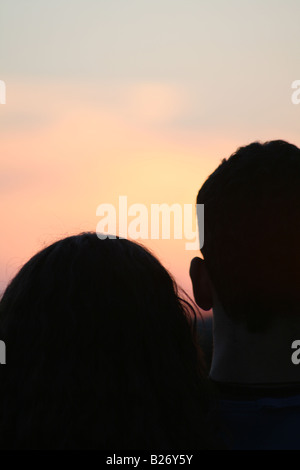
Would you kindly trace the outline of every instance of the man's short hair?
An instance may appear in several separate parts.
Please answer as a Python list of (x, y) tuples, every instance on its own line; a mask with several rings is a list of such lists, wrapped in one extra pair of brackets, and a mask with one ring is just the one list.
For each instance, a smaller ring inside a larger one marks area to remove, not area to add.
[(197, 204), (204, 204), (204, 244), (202, 251), (211, 280), (225, 311), (233, 320), (245, 323), (250, 331), (265, 330), (275, 316), (288, 316), (300, 314), (300, 149), (284, 141), (278, 140), (264, 143), (256, 142), (238, 149), (228, 160), (224, 159), (218, 168), (208, 178), (198, 193)]

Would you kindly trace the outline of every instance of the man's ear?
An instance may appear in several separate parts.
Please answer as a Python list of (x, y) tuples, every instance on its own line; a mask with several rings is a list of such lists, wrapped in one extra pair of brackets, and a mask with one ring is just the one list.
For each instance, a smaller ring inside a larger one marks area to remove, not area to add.
[(211, 284), (206, 268), (204, 260), (198, 257), (192, 259), (189, 272), (193, 287), (193, 291), (194, 297), (196, 302), (199, 307), (206, 311), (211, 309), (213, 305), (213, 300)]

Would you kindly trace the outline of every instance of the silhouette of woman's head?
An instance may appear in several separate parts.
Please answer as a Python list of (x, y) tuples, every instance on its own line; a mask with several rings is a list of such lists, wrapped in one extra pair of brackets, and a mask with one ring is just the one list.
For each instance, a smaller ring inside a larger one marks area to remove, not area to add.
[(0, 336), (6, 342), (7, 364), (1, 368), (0, 399), (0, 446), (5, 448), (34, 448), (167, 449), (210, 448), (213, 444), (209, 412), (210, 401), (201, 359), (193, 336), (189, 314), (191, 307), (179, 298), (175, 282), (157, 259), (141, 246), (124, 239), (99, 239), (95, 233), (85, 233), (61, 240), (44, 249), (28, 261), (8, 286), (0, 303)]

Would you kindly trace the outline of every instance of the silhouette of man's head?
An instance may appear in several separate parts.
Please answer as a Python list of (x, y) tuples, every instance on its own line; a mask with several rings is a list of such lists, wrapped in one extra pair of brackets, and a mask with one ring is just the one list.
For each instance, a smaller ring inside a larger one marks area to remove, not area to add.
[[(227, 160), (223, 160), (219, 167), (209, 177), (199, 191), (197, 199), (197, 204), (204, 204), (204, 244), (202, 251), (208, 276), (227, 315), (232, 319), (246, 324), (250, 331), (266, 329), (275, 316), (300, 315), (300, 149), (284, 141), (273, 141), (262, 144), (256, 142), (240, 148)], [(210, 308), (209, 295), (205, 295), (204, 308)], [(197, 299), (200, 306), (202, 299)]]

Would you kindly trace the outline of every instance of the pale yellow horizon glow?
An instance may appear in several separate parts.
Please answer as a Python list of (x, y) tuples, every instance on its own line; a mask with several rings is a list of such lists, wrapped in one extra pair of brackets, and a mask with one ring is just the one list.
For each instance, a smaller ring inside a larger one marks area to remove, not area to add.
[[(107, 87), (103, 86), (103, 100), (95, 104), (76, 99), (86, 93), (85, 86), (37, 82), (33, 85), (11, 81), (10, 100), (5, 109), (1, 109), (2, 115), (21, 116), (24, 121), (18, 124), (12, 119), (11, 127), (1, 130), (1, 151), (5, 158), (2, 163), (2, 176), (0, 210), (3, 215), (1, 239), (0, 272), (0, 280), (2, 289), (21, 266), (38, 250), (60, 238), (84, 231), (95, 231), (99, 219), (96, 215), (96, 208), (103, 203), (113, 204), (117, 209), (120, 194), (128, 196), (128, 204), (141, 203), (150, 208), (150, 204), (194, 204), (199, 187), (220, 160), (220, 147), (234, 148), (235, 143), (221, 142), (211, 145), (211, 137), (195, 136), (192, 145), (189, 137), (172, 140), (172, 130), (163, 134), (148, 122), (158, 121), (163, 124), (172, 118), (172, 99), (175, 103), (174, 114), (178, 113), (178, 107), (182, 99), (181, 93), (174, 88), (155, 83), (140, 84), (138, 88), (139, 99), (137, 105), (131, 102), (130, 93), (136, 94), (134, 87), (115, 87), (120, 105), (110, 106), (105, 102)], [(185, 250), (185, 240), (174, 240), (172, 231), (170, 240), (137, 240), (154, 252), (175, 277), (179, 284), (191, 294), (191, 288), (188, 273), (190, 259), (200, 253)], [(157, 92), (160, 98), (158, 108), (153, 104), (149, 117), (146, 112), (148, 102), (154, 103)], [(26, 121), (29, 106), (28, 116), (33, 115), (31, 122)]]
[[(300, 105), (293, 105), (291, 84), (299, 78), (298, 51), (300, 3), (295, 0), (245, 0), (217, 0), (209, 2), (170, 0), (153, 0), (147, 3), (136, 0), (64, 0), (48, 2), (37, 0), (2, 0), (0, 7), (0, 79), (6, 83), (6, 105), (0, 105), (0, 293), (22, 265), (38, 250), (60, 238), (87, 230), (97, 230), (96, 208), (102, 203), (118, 204), (119, 195), (127, 195), (129, 204), (195, 203), (197, 192), (210, 173), (238, 147), (259, 140), (285, 139), (299, 146)], [(190, 260), (200, 253), (184, 250), (184, 240), (143, 240), (143, 244), (156, 254), (190, 295), (191, 286), (188, 274)]]

